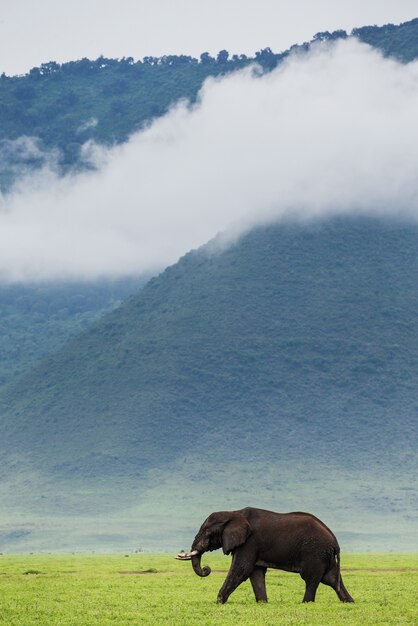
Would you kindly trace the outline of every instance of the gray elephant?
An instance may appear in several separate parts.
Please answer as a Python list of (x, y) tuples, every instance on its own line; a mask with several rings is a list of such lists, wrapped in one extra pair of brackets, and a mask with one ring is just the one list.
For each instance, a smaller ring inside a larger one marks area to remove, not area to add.
[(313, 515), (301, 512), (295, 512), (282, 514), (256, 508), (248, 507), (237, 511), (224, 511), (212, 513), (203, 523), (193, 542), (191, 551), (177, 555), (179, 560), (191, 560), (195, 573), (202, 577), (209, 575), (211, 570), (208, 566), (201, 568), (201, 558), (203, 553), (221, 548), (225, 554), (232, 554), (232, 564), (218, 595), (218, 602), (225, 603), (233, 591), (245, 580), (250, 579), (257, 602), (267, 602), (265, 575), (268, 567), (298, 573), (305, 582), (306, 588), (303, 602), (313, 602), (320, 582), (333, 588), (341, 602), (350, 602), (354, 601), (344, 586), (340, 571), (340, 550), (336, 537), (326, 525)]

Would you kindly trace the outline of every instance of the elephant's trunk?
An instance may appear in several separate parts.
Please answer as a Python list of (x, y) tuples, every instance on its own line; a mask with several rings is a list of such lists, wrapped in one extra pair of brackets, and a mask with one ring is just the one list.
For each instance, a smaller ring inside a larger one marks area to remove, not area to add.
[(191, 560), (193, 569), (196, 574), (201, 577), (205, 577), (209, 575), (211, 572), (211, 568), (208, 566), (204, 566), (202, 570), (201, 565), (201, 557), (202, 555), (200, 553), (194, 556), (193, 556)]

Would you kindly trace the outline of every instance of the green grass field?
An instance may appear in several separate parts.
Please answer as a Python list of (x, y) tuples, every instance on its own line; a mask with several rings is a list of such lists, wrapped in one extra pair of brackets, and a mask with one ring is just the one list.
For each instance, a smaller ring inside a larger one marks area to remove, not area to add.
[(209, 577), (201, 579), (194, 574), (189, 562), (178, 562), (170, 555), (143, 554), (124, 555), (0, 555), (0, 624), (6, 626), (100, 626), (133, 624), (196, 625), (264, 625), (310, 624), (320, 626), (387, 624), (417, 624), (418, 554), (342, 554), (342, 567), (345, 584), (357, 602), (353, 605), (341, 604), (331, 588), (320, 585), (315, 604), (301, 604), (304, 584), (298, 575), (270, 570), (267, 577), (268, 604), (256, 604), (248, 581), (236, 590), (226, 605), (216, 605), (216, 597), (231, 559), (215, 552), (201, 561), (214, 569)]

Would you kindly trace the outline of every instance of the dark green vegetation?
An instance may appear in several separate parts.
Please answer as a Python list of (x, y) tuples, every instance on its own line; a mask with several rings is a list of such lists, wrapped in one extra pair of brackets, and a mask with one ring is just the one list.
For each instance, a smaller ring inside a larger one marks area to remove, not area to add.
[[(216, 244), (188, 254), (141, 290), (16, 382), (3, 397), (13, 409), (6, 412), (15, 424), (17, 414), (23, 420), (26, 442), (21, 438), (22, 449), (34, 445), (40, 424), (51, 421), (57, 428), (49, 428), (56, 454), (62, 457), (56, 446), (74, 432), (75, 423), (85, 431), (92, 429), (92, 438), (97, 442), (96, 426), (100, 423), (102, 435), (107, 440), (117, 415), (119, 442), (112, 439), (120, 454), (141, 443), (140, 459), (151, 462), (158, 450), (160, 462), (170, 459), (173, 445), (167, 445), (162, 459), (160, 437), (181, 437), (184, 445), (200, 439), (208, 417), (214, 429), (228, 422), (229, 430), (242, 429), (246, 417), (245, 435), (258, 436), (262, 418), (267, 419), (272, 436), (283, 420), (294, 425), (280, 445), (298, 444), (299, 435), (314, 418), (321, 418), (319, 429), (331, 432), (321, 445), (323, 453), (353, 430), (353, 418), (359, 425), (367, 414), (366, 428), (379, 429), (384, 440), (392, 427), (393, 409), (403, 414), (396, 441), (391, 442), (402, 450), (415, 418), (418, 366), (418, 283), (418, 227), (352, 219), (305, 227), (293, 226), (272, 226), (255, 230), (221, 254), (212, 251)], [(93, 441), (79, 430), (77, 450), (89, 450)], [(367, 445), (364, 432), (350, 437), (354, 455), (357, 445)]]
[[(40, 624), (51, 626), (99, 626), (136, 624), (193, 626), (202, 624), (263, 626), (267, 624), (322, 626), (326, 624), (356, 626), (371, 626), (376, 624), (411, 626), (416, 622), (416, 590), (418, 579), (418, 555), (394, 554), (343, 555), (342, 565), (345, 579), (356, 600), (354, 605), (341, 604), (332, 589), (320, 585), (315, 604), (301, 605), (304, 584), (298, 575), (270, 570), (267, 575), (269, 604), (255, 604), (249, 581), (237, 589), (225, 605), (217, 605), (215, 599), (230, 563), (230, 558), (212, 554), (204, 560), (212, 566), (213, 572), (208, 578), (200, 579), (191, 571), (190, 563), (177, 563), (171, 555), (129, 554), (104, 556), (60, 555), (0, 556), (0, 624), (7, 626), (34, 626)], [(31, 570), (40, 573), (24, 575)]]
[(375, 26), (367, 26), (353, 30), (352, 35), (359, 38), (361, 41), (379, 49), (387, 56), (393, 57), (403, 62), (409, 62), (417, 58), (418, 54), (418, 39), (417, 35), (418, 23), (418, 18), (397, 26), (389, 24), (381, 27)]
[[(348, 533), (371, 532), (381, 547), (412, 547), (418, 510), (416, 470), (418, 386), (418, 226), (363, 218), (347, 218), (309, 225), (279, 225), (256, 229), (222, 252), (216, 251), (216, 242), (185, 256), (121, 305), (35, 367), (1, 394), (3, 490), (23, 494), (27, 509), (47, 516), (61, 501), (60, 514), (86, 513), (86, 528), (103, 508), (112, 518), (105, 538), (89, 530), (90, 540), (99, 546), (102, 539), (118, 545), (132, 535), (136, 515), (124, 512), (122, 533), (119, 507), (141, 506), (142, 536), (164, 547), (175, 532), (175, 506), (183, 518), (193, 514), (193, 524), (200, 523), (209, 510), (251, 505), (278, 510), (311, 508), (337, 531), (346, 531), (347, 544), (365, 547), (370, 538)], [(12, 535), (4, 540), (18, 547), (39, 530), (25, 527), (23, 537)], [(16, 475), (16, 459), (21, 459), (22, 476)]]
[[(339, 30), (332, 33), (326, 32), (317, 33), (311, 42), (293, 46), (289, 51), (274, 54), (269, 47), (259, 51), (252, 57), (241, 55), (230, 56), (224, 49), (214, 58), (205, 52), (197, 59), (183, 55), (145, 58), (139, 62), (130, 57), (118, 60), (101, 57), (95, 60), (83, 59), (62, 64), (50, 61), (31, 69), (27, 75), (15, 77), (1, 76), (0, 81), (0, 189), (6, 189), (25, 171), (42, 166), (50, 159), (61, 172), (91, 166), (81, 147), (89, 140), (108, 145), (122, 142), (152, 119), (165, 113), (173, 103), (182, 98), (194, 101), (205, 79), (235, 71), (255, 62), (261, 65), (265, 71), (271, 70), (292, 52), (309, 50), (312, 43), (319, 41), (330, 41), (348, 36), (345, 31)], [(410, 61), (418, 56), (418, 19), (397, 26), (369, 27), (355, 29), (351, 35), (380, 49), (383, 53), (404, 61)]]
[(115, 281), (100, 281), (93, 283), (86, 283), (0, 286), (0, 386), (7, 383), (42, 357), (55, 350), (70, 336), (80, 332), (106, 311), (116, 306), (129, 294), (136, 290), (146, 280), (134, 279), (123, 279)]

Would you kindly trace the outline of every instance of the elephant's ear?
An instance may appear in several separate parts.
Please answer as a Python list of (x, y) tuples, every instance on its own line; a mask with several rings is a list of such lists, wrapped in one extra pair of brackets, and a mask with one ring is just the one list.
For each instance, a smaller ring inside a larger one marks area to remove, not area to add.
[(252, 531), (250, 524), (244, 516), (240, 514), (237, 514), (225, 525), (222, 536), (222, 546), (224, 554), (229, 554), (237, 547), (245, 542)]

